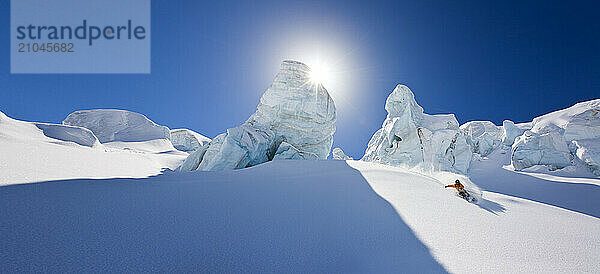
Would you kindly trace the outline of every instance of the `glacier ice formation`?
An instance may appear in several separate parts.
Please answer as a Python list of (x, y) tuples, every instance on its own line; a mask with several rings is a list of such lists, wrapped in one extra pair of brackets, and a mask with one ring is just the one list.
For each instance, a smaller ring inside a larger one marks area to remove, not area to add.
[(88, 129), (82, 127), (63, 125), (57, 124), (41, 123), (33, 123), (38, 129), (42, 130), (43, 134), (48, 137), (51, 138), (69, 142), (73, 142), (80, 145), (94, 148), (102, 146), (96, 136)]
[(500, 145), (502, 137), (502, 129), (494, 124), (490, 121), (472, 121), (464, 124), (459, 127), (465, 132), (466, 138), (467, 143), (471, 146), (473, 153), (476, 153), (482, 156), (487, 156), (492, 152)]
[(511, 160), (513, 165), (516, 170), (522, 170), (522, 169), (537, 165), (545, 165), (554, 170), (566, 167), (571, 165), (572, 158), (569, 150), (563, 136), (558, 133), (553, 131), (541, 134), (530, 131), (526, 131), (524, 134), (516, 139), (512, 151)]
[(524, 133), (524, 130), (516, 126), (514, 122), (509, 120), (505, 120), (503, 121), (502, 130), (502, 144), (505, 146), (509, 146), (509, 147), (513, 145), (516, 138)]
[(571, 142), (574, 146), (575, 155), (579, 159), (589, 168), (591, 172), (600, 177), (600, 138), (594, 138), (592, 139), (575, 140)]
[(407, 86), (398, 85), (386, 100), (385, 108), (388, 114), (381, 128), (372, 136), (362, 160), (387, 164), (396, 166), (417, 167), (432, 171), (447, 171), (465, 174), (469, 168), (472, 157), (471, 149), (466, 140), (465, 134), (459, 128), (458, 122), (453, 114), (437, 115), (431, 115), (425, 114), (423, 108), (418, 105), (411, 90)]
[(174, 147), (178, 150), (186, 152), (191, 152), (195, 151), (202, 146), (210, 142), (210, 139), (198, 133), (188, 129), (174, 129), (170, 131), (171, 135), (171, 141)]
[(346, 155), (341, 148), (337, 148), (337, 147), (333, 149), (332, 152), (333, 159), (338, 160), (352, 160), (352, 158)]
[(286, 142), (282, 142), (275, 153), (273, 160), (315, 160), (320, 158), (316, 154), (309, 152), (304, 152), (299, 150), (290, 144)]
[(86, 128), (92, 131), (101, 143), (116, 141), (130, 142), (141, 141), (147, 141), (157, 139), (170, 139), (170, 131), (167, 127), (158, 125), (142, 114), (124, 110), (106, 109), (94, 109), (92, 110), (81, 110), (70, 113), (63, 122), (64, 125), (77, 126)]
[(512, 147), (511, 161), (515, 169), (519, 170), (536, 165), (544, 165), (552, 169), (561, 168), (575, 164), (575, 160), (582, 162), (595, 174), (600, 174), (599, 161), (600, 147), (596, 144), (600, 143), (600, 99), (578, 103), (568, 108), (550, 113), (533, 119), (530, 130), (525, 131), (522, 136), (517, 137)]
[(327, 91), (321, 84), (313, 83), (310, 79), (310, 67), (300, 62), (287, 60), (282, 62), (280, 69), (273, 82), (261, 97), (260, 102), (255, 113), (251, 115), (247, 121), (240, 126), (228, 129), (227, 132), (216, 137), (199, 151), (192, 153), (180, 167), (180, 171), (203, 170), (203, 171), (237, 169), (251, 166), (275, 159), (279, 160), (288, 159), (326, 159), (330, 152), (333, 141), (333, 134), (335, 130), (336, 111), (334, 103)]

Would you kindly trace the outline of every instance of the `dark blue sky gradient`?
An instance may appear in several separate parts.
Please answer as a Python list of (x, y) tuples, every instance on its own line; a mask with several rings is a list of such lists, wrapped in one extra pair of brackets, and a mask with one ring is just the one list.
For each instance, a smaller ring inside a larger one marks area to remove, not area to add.
[[(118, 108), (141, 112), (156, 122), (173, 128), (186, 127), (211, 137), (243, 122), (254, 111), (260, 96), (271, 82), (282, 59), (295, 59), (323, 45), (344, 58), (334, 70), (339, 71), (337, 88), (330, 90), (339, 108), (335, 144), (355, 158), (361, 157), (371, 136), (381, 125), (386, 113), (383, 107), (386, 97), (398, 83), (404, 83), (412, 89), (419, 104), (429, 113), (455, 113), (460, 124), (471, 120), (490, 120), (499, 125), (505, 119), (523, 122), (545, 113), (572, 105), (576, 102), (600, 97), (600, 21), (597, 16), (600, 5), (598, 1), (262, 1), (152, 1), (152, 74), (145, 75), (10, 75), (9, 52), (10, 9), (8, 0), (0, 0), (0, 37), (5, 37), (0, 43), (0, 111), (16, 119), (59, 123), (73, 110), (96, 108)], [(304, 47), (304, 54), (296, 54)]]

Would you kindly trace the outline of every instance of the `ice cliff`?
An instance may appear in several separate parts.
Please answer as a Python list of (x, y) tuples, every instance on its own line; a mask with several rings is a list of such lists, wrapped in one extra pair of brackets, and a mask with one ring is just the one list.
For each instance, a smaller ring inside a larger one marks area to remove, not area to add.
[(467, 143), (471, 146), (473, 153), (476, 153), (482, 156), (487, 156), (493, 151), (501, 144), (503, 131), (502, 128), (497, 126), (490, 121), (472, 121), (464, 124), (460, 126), (460, 129), (464, 131), (466, 135), (466, 139)]
[(508, 120), (504, 120), (503, 122), (502, 131), (502, 144), (505, 146), (511, 147), (513, 145), (516, 138), (524, 133), (524, 130), (520, 128), (512, 121)]
[(520, 170), (537, 165), (544, 165), (552, 169), (557, 169), (573, 165), (578, 161), (586, 165), (595, 175), (600, 175), (600, 130), (600, 99), (578, 103), (568, 108), (550, 113), (536, 118), (531, 123), (532, 127), (517, 138), (512, 146), (511, 162), (516, 170)]
[(287, 60), (283, 62), (271, 86), (263, 93), (256, 111), (247, 121), (238, 127), (230, 128), (224, 133), (216, 137), (207, 145), (196, 151), (189, 156), (179, 169), (183, 171), (200, 170), (224, 170), (244, 168), (272, 160), (297, 159), (326, 159), (330, 153), (335, 129), (336, 111), (334, 103), (327, 91), (322, 85), (310, 81), (310, 68), (301, 62)]
[(80, 127), (56, 124), (42, 123), (33, 123), (38, 129), (42, 130), (43, 134), (48, 137), (55, 139), (69, 142), (73, 142), (80, 145), (94, 148), (102, 146), (96, 136), (88, 129)]
[(464, 132), (459, 129), (459, 125), (453, 114), (435, 115), (425, 114), (423, 108), (418, 105), (411, 90), (403, 85), (398, 85), (386, 100), (385, 108), (388, 114), (381, 128), (373, 136), (369, 142), (362, 160), (387, 164), (396, 166), (417, 167), (433, 171), (446, 171), (464, 173), (468, 171), (472, 157), (471, 148), (467, 142)]

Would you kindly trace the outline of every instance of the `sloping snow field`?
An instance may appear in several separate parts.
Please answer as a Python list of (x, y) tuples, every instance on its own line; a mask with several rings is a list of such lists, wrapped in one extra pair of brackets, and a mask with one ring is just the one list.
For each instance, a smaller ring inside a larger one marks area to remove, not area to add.
[[(507, 273), (558, 272), (580, 273), (600, 271), (600, 221), (596, 213), (600, 205), (598, 199), (588, 201), (588, 210), (534, 202), (534, 195), (527, 199), (486, 191), (479, 205), (469, 203), (458, 197), (453, 190), (443, 188), (444, 182), (400, 168), (357, 161), (290, 161), (269, 162), (255, 167), (235, 171), (178, 173), (170, 172), (158, 176), (134, 179), (77, 179), (0, 187), (0, 255), (1, 269), (8, 271), (208, 271), (231, 272), (499, 272)], [(600, 197), (600, 187), (586, 184), (565, 184), (566, 188), (578, 189), (585, 186), (588, 197)], [(534, 177), (524, 175), (519, 177), (524, 181)]]

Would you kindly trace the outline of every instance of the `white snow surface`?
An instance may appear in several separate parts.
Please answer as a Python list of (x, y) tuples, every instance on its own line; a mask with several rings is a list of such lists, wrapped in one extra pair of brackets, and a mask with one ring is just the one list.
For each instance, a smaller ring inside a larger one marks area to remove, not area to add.
[(81, 127), (19, 121), (8, 117), (0, 112), (0, 186), (7, 185), (66, 179), (83, 178), (145, 177), (158, 174), (165, 168), (175, 169), (187, 157), (187, 153), (181, 152), (174, 149), (169, 140), (159, 139), (142, 142), (112, 142), (100, 144), (90, 130)]
[(469, 145), (471, 145), (472, 151), (483, 156), (487, 156), (499, 146), (502, 140), (503, 131), (502, 128), (497, 126), (490, 121), (470, 121), (460, 126), (460, 129), (464, 131), (466, 136), (466, 140)]
[[(178, 171), (188, 171), (195, 166), (197, 170), (207, 171), (218, 170), (238, 169), (252, 166), (272, 160), (276, 155), (278, 159), (308, 159), (315, 155), (320, 159), (327, 159), (333, 143), (336, 115), (334, 102), (323, 85), (310, 82), (310, 68), (301, 62), (287, 60), (282, 62), (280, 70), (271, 85), (262, 96), (256, 112), (243, 124), (237, 127), (228, 129), (224, 135), (210, 142), (205, 153), (193, 153), (188, 157), (203, 157), (199, 159), (188, 159)], [(279, 146), (283, 143), (287, 145), (279, 151)]]
[(107, 109), (94, 109), (92, 110), (81, 110), (70, 113), (63, 122), (64, 125), (78, 126), (86, 128), (92, 131), (101, 143), (116, 141), (134, 142), (139, 141), (147, 141), (157, 139), (170, 139), (170, 132), (169, 128), (162, 126), (156, 124), (145, 116), (141, 114), (125, 110)]
[(403, 168), (359, 161), (274, 161), (250, 168), (232, 171), (176, 173), (137, 179), (82, 179), (0, 187), (0, 246), (0, 267), (6, 272), (65, 272), (179, 271), (184, 272), (345, 272), (394, 273), (400, 272), (505, 273), (599, 273), (600, 223), (599, 179), (591, 179), (597, 184), (563, 182), (559, 179), (545, 180), (500, 168), (495, 153), (489, 159), (474, 163), (472, 180), (486, 184), (480, 204), (468, 203), (443, 185), (453, 183), (454, 177), (438, 179), (413, 172)]
[(362, 161), (377, 162), (396, 166), (415, 167), (419, 166), (426, 170), (458, 172), (465, 174), (468, 170), (472, 157), (471, 146), (466, 142), (465, 134), (459, 129), (459, 125), (453, 114), (439, 115), (432, 115), (424, 114), (422, 107), (418, 105), (411, 90), (403, 85), (398, 85), (386, 100), (385, 108), (388, 114), (381, 128), (373, 136), (369, 142)]
[(191, 153), (191, 152), (195, 151), (202, 146), (208, 144), (211, 140), (211, 139), (191, 130), (187, 129), (174, 129), (170, 131), (171, 135), (171, 141), (174, 147), (179, 150)]

